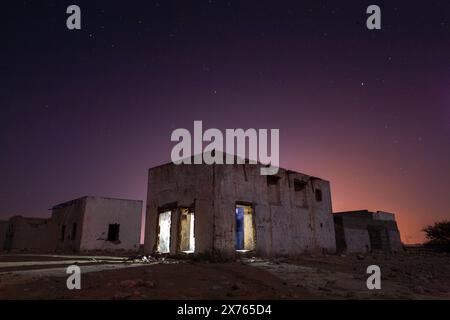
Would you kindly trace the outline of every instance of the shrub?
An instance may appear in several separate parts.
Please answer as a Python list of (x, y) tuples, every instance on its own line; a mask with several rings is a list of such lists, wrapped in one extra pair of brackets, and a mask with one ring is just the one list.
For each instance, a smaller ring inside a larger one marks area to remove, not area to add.
[(428, 241), (423, 244), (427, 247), (433, 249), (437, 251), (441, 251), (450, 252), (450, 220), (445, 220), (440, 222), (436, 222), (434, 225), (430, 225), (424, 228), (423, 230), (425, 233)]

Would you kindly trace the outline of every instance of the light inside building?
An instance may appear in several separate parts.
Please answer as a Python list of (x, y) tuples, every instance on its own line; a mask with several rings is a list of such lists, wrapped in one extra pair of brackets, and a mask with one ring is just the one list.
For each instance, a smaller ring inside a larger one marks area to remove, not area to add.
[(186, 208), (181, 209), (180, 233), (180, 246), (179, 251), (186, 253), (193, 253), (195, 250), (195, 244), (194, 221), (194, 212), (193, 212)]
[(253, 210), (251, 206), (245, 205), (236, 205), (235, 212), (235, 223), (236, 227), (235, 238), (235, 249), (238, 251), (250, 251), (255, 249), (255, 238), (253, 216)]
[(171, 220), (171, 211), (167, 211), (159, 214), (159, 218), (158, 229), (159, 229), (158, 236), (158, 252), (163, 253), (169, 253), (170, 251), (170, 242)]

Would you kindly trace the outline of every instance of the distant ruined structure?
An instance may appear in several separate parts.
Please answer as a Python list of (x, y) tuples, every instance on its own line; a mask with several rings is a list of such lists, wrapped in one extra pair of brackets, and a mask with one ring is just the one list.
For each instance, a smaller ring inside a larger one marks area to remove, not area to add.
[(8, 251), (20, 251), (24, 250), (28, 251), (47, 252), (53, 247), (54, 242), (52, 238), (53, 231), (51, 221), (50, 219), (42, 218), (33, 218), (18, 216), (14, 216), (4, 223), (0, 229), (4, 232), (0, 239), (3, 239), (3, 250)]
[(141, 227), (142, 205), (142, 201), (99, 197), (84, 197), (57, 205), (52, 208), (52, 220), (57, 231), (56, 240), (56, 250), (61, 251), (72, 251), (76, 252), (97, 250), (102, 251), (111, 251), (118, 250), (135, 251), (139, 250)]
[(138, 251), (140, 243), (142, 201), (87, 196), (57, 205), (52, 208), (52, 217), (47, 219), (16, 216), (11, 218), (7, 221), (0, 222), (0, 250), (12, 252), (34, 252), (43, 253), (66, 252), (111, 251)]
[(370, 252), (374, 251), (393, 252), (402, 251), (403, 247), (401, 242), (400, 233), (398, 229), (394, 214), (380, 211), (374, 212), (370, 212), (367, 210), (361, 210), (357, 211), (353, 211), (334, 213), (333, 218), (334, 216), (337, 252)]

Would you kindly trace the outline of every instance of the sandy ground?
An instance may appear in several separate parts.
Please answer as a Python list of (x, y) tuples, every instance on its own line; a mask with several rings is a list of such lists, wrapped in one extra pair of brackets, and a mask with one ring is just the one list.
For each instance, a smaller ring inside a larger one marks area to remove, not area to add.
[[(357, 255), (306, 255), (295, 258), (281, 259), (242, 258), (234, 262), (220, 263), (212, 263), (205, 261), (159, 259), (146, 264), (129, 262), (124, 263), (123, 258), (107, 256), (78, 256), (34, 255), (0, 255), (0, 299), (450, 299), (450, 255), (433, 253), (421, 250), (410, 250), (406, 253), (393, 255), (379, 254)], [(81, 290), (68, 290), (66, 284), (66, 266), (75, 264), (81, 267)], [(368, 266), (374, 264), (380, 266), (382, 277), (382, 290), (368, 290), (366, 284)]]

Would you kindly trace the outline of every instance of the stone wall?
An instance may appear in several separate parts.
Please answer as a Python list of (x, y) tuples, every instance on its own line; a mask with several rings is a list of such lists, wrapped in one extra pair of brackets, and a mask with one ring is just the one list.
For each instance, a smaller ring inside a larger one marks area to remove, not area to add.
[(385, 212), (370, 212), (367, 210), (361, 210), (357, 211), (343, 212), (333, 214), (335, 224), (336, 242), (337, 252), (362, 253), (377, 250), (388, 252), (402, 251), (403, 249), (399, 231), (396, 223), (394, 214)]
[(179, 207), (194, 207), (196, 253), (217, 254), (228, 257), (235, 255), (235, 209), (237, 204), (250, 205), (252, 209), (255, 229), (256, 253), (264, 256), (285, 255), (293, 255), (308, 251), (335, 251), (335, 242), (333, 218), (331, 212), (331, 198), (329, 182), (292, 171), (280, 169), (276, 177), (268, 177), (260, 174), (261, 165), (245, 164), (223, 165), (176, 165), (172, 163), (149, 169), (145, 241), (144, 249), (148, 253), (156, 251), (158, 231), (158, 213), (167, 210), (172, 210), (171, 241), (171, 254), (178, 253), (179, 223)]

